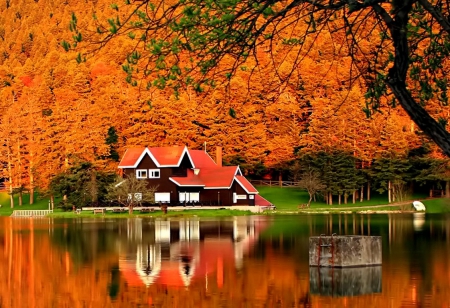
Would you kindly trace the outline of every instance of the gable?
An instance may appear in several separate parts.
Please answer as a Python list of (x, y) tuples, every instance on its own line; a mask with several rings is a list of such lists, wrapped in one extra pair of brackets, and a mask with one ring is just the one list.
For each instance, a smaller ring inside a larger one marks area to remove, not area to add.
[(216, 168), (218, 167), (216, 163), (214, 161), (205, 151), (201, 150), (188, 150), (190, 156), (196, 168), (202, 169), (203, 168)]
[(247, 193), (252, 194), (258, 194), (258, 192), (254, 186), (243, 176), (239, 175), (235, 175), (235, 180)]
[(186, 146), (184, 147), (166, 147), (144, 148), (136, 148), (128, 149), (125, 153), (118, 167), (121, 168), (135, 168), (139, 165), (146, 155), (148, 155), (157, 167), (178, 167), (186, 156), (189, 162), (193, 169), (195, 166), (190, 156)]
[(127, 149), (119, 164), (118, 168), (135, 168), (136, 162), (140, 159), (146, 148), (140, 147), (142, 148), (131, 148)]

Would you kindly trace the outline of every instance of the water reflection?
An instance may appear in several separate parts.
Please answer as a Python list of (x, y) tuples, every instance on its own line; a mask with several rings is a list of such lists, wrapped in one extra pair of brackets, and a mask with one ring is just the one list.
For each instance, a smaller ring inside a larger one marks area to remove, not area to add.
[(315, 294), (329, 296), (353, 296), (377, 293), (381, 293), (382, 287), (382, 266), (370, 266), (368, 267), (338, 268), (310, 267), (309, 273), (310, 277), (310, 293)]
[(201, 221), (197, 219), (185, 220), (158, 220), (146, 223), (139, 219), (129, 220), (127, 224), (127, 238), (121, 241), (119, 247), (119, 268), (130, 285), (146, 285), (157, 284), (174, 287), (188, 287), (193, 280), (203, 281), (207, 285), (208, 274), (216, 273), (216, 280), (220, 288), (223, 284), (223, 276), (224, 266), (229, 265), (238, 269), (242, 266), (244, 255), (248, 253), (263, 228), (267, 227), (267, 222), (257, 217), (247, 217), (243, 216), (221, 221)]
[[(243, 217), (220, 220), (180, 219), (165, 220), (137, 219), (87, 219), (65, 220), (0, 218), (0, 307), (250, 307), (424, 307), (448, 307), (450, 303), (450, 216), (424, 214), (419, 230), (413, 215), (342, 215), (255, 217)], [(372, 272), (327, 270), (310, 269), (308, 263), (308, 240), (310, 235), (330, 234), (334, 232), (340, 234), (380, 235), (383, 239), (383, 265)]]
[(423, 227), (425, 223), (425, 213), (413, 213), (413, 222), (414, 230), (417, 231), (422, 231)]

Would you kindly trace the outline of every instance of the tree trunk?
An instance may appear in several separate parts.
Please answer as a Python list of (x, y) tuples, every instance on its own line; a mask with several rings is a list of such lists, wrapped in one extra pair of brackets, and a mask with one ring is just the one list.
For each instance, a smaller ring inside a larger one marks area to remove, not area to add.
[(310, 205), (310, 204), (313, 198), (313, 194), (310, 194), (309, 200), (307, 206), (309, 209)]
[[(417, 124), (419, 128), (433, 140), (443, 151), (448, 156), (450, 156), (450, 135), (443, 126), (436, 121), (431, 116), (419, 103), (415, 101), (410, 92), (407, 88), (406, 81), (407, 72), (410, 65), (408, 42), (408, 35), (410, 31), (407, 31), (408, 20), (412, 7), (412, 1), (403, 3), (395, 13), (392, 19), (388, 20), (386, 24), (388, 27), (394, 44), (395, 52), (394, 65), (390, 68), (385, 82), (391, 90), (400, 104), (412, 120)], [(375, 8), (377, 13), (384, 18), (381, 12)]]
[(450, 181), (446, 181), (445, 188), (445, 196), (446, 198), (450, 198)]
[(17, 143), (17, 156), (18, 154), (17, 161), (18, 176), (17, 183), (17, 187), (20, 189), (19, 192), (18, 196), (19, 206), (21, 206), (23, 205), (23, 201), (22, 182), (22, 169), (21, 154), (21, 150), (20, 139)]
[(368, 182), (367, 185), (367, 201), (370, 201), (370, 188), (371, 190), (370, 182)]
[(331, 192), (328, 193), (329, 195), (328, 199), (329, 197), (329, 205), (333, 205), (332, 194)]
[(338, 197), (338, 204), (341, 205), (341, 194), (339, 194)]
[(282, 173), (280, 170), (279, 175), (279, 186), (282, 187)]
[(356, 202), (356, 196), (357, 190), (354, 190), (352, 195), (353, 197), (352, 203), (355, 204)]
[(347, 204), (348, 202), (348, 195), (347, 191), (344, 195), (344, 204)]
[(361, 186), (360, 195), (360, 202), (364, 202), (363, 201), (364, 197), (363, 199), (364, 193), (364, 186)]
[(12, 170), (11, 155), (11, 151), (9, 145), (9, 138), (7, 138), (7, 145), (6, 143), (7, 151), (8, 169), (9, 185), (10, 203), (10, 207), (13, 208), (14, 208), (14, 204), (13, 187), (13, 177)]
[(29, 171), (29, 195), (30, 193), (29, 202), (30, 205), (34, 204), (34, 177), (33, 170), (34, 166), (33, 157), (33, 151), (30, 151)]
[(388, 184), (388, 203), (391, 203), (392, 199), (391, 198), (391, 182), (389, 179)]
[(55, 209), (54, 208), (54, 197), (52, 194), (50, 197), (51, 210)]

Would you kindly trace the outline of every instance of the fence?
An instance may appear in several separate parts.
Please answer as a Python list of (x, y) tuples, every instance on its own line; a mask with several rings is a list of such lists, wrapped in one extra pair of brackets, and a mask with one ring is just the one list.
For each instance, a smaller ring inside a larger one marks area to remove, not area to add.
[(47, 215), (54, 212), (52, 211), (54, 210), (14, 210), (11, 216), (12, 217), (42, 217)]
[(293, 181), (286, 181), (266, 180), (252, 180), (250, 181), (253, 185), (260, 186), (273, 186), (286, 187), (290, 187), (299, 186), (299, 182)]

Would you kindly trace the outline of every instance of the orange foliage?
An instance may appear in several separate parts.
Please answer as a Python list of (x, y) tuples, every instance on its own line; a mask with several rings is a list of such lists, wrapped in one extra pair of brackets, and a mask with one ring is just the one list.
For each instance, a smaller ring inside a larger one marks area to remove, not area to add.
[[(76, 64), (76, 54), (63, 52), (60, 41), (71, 36), (68, 26), (72, 10), (77, 13), (79, 27), (93, 26), (92, 14), (104, 19), (114, 12), (108, 1), (97, 1), (81, 4), (76, 1), (44, 1), (25, 2), (9, 1), (1, 3), (0, 39), (0, 106), (2, 110), (1, 141), (14, 136), (15, 143), (9, 146), (12, 155), (11, 162), (16, 178), (29, 187), (38, 185), (45, 189), (51, 177), (78, 159), (88, 160), (99, 166), (112, 170), (116, 169), (116, 163), (102, 159), (109, 152), (105, 140), (109, 128), (114, 126), (119, 136), (117, 148), (120, 155), (130, 146), (144, 146), (187, 145), (191, 148), (203, 148), (205, 143), (208, 150), (220, 144), (224, 149), (225, 160), (240, 156), (250, 165), (260, 163), (270, 167), (279, 166), (296, 157), (294, 150), (313, 151), (338, 147), (352, 152), (359, 158), (366, 161), (387, 154), (404, 155), (410, 149), (420, 145), (416, 131), (402, 110), (382, 108), (382, 113), (366, 120), (362, 111), (364, 105), (364, 85), (349, 83), (351, 60), (347, 54), (345, 36), (337, 34), (330, 36), (331, 29), (324, 29), (316, 36), (307, 37), (303, 45), (291, 44), (278, 40), (263, 44), (257, 51), (257, 61), (248, 59), (230, 81), (204, 93), (197, 93), (191, 88), (181, 90), (177, 98), (168, 90), (153, 89), (149, 92), (139, 86), (134, 87), (125, 82), (125, 74), (121, 67), (125, 60), (126, 52), (137, 43), (125, 37), (109, 42), (100, 52), (90, 55), (85, 63)], [(299, 22), (286, 29), (284, 35), (292, 38), (306, 29), (307, 24)], [(436, 106), (436, 117), (450, 118), (448, 107)], [(361, 40), (361, 47), (369, 50), (379, 42)], [(230, 66), (233, 60), (228, 56), (221, 65)], [(236, 111), (235, 119), (228, 114), (230, 107)], [(121, 8), (120, 14), (125, 16), (127, 11)], [(300, 66), (293, 65), (301, 58)]]

